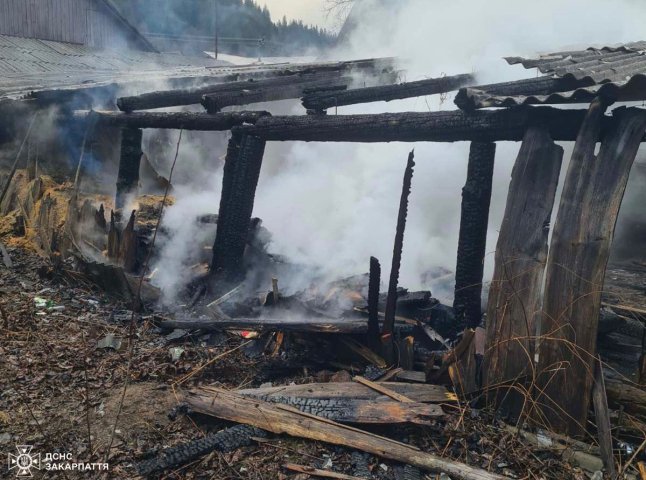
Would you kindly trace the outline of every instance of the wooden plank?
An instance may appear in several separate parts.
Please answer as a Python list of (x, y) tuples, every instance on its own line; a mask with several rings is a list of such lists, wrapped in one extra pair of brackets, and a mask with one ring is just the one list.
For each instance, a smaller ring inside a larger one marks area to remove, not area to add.
[(142, 139), (143, 133), (141, 129), (124, 127), (121, 132), (121, 143), (120, 158), (116, 188), (116, 196), (115, 205), (117, 209), (124, 208), (126, 196), (136, 191), (138, 187), (139, 177), (140, 162), (142, 154)]
[[(409, 142), (425, 141), (442, 142), (471, 141), (489, 142), (494, 141), (521, 141), (528, 127), (539, 124), (545, 126), (555, 141), (572, 141), (576, 139), (586, 113), (585, 110), (567, 110), (548, 107), (519, 107), (519, 108), (469, 112), (458, 111), (385, 113), (368, 115), (333, 115), (277, 116), (261, 118), (255, 125), (234, 128), (236, 132), (259, 136), (268, 141), (321, 141), (344, 142), (390, 142), (394, 141)], [(604, 117), (597, 139), (604, 137), (617, 123), (616, 118)]]
[(534, 337), (541, 306), (540, 302), (543, 277), (548, 251), (548, 226), (550, 222), (561, 166), (563, 149), (556, 145), (544, 128), (532, 127), (526, 133), (513, 169), (504, 216), (500, 229), (495, 255), (495, 267), (490, 287), (487, 311), (485, 363), (483, 368), (485, 385), (492, 389), (487, 396), (497, 408), (501, 408), (514, 417), (520, 414), (524, 398), (513, 388), (507, 388), (512, 381), (521, 387), (531, 382), (531, 370), (534, 360)]
[[(337, 396), (333, 398), (284, 395), (279, 393), (269, 395), (261, 389), (249, 389), (244, 392), (244, 397), (257, 398), (269, 402), (292, 406), (300, 411), (343, 423), (362, 424), (399, 424), (408, 423), (420, 425), (432, 425), (435, 418), (445, 415), (442, 408), (435, 404), (416, 402), (410, 402), (404, 403), (383, 397), (377, 397), (373, 399), (361, 399)], [(206, 395), (211, 392), (206, 388), (197, 390)]]
[(366, 386), (391, 398), (403, 403), (414, 403), (414, 401), (404, 395), (398, 393), (384, 386), (366, 379), (361, 376), (355, 376), (353, 380)]
[(465, 328), (475, 328), (480, 324), (482, 317), (482, 286), (484, 271), (484, 262), (486, 246), (496, 144), (489, 142), (471, 142), (469, 156), (466, 183), (462, 191), (461, 216), (460, 223), (453, 306), (457, 330), (461, 331)]
[(474, 75), (467, 74), (448, 76), (411, 82), (407, 82), (395, 85), (381, 86), (361, 88), (337, 92), (316, 92), (303, 97), (302, 104), (306, 109), (311, 110), (323, 111), (332, 107), (384, 101), (388, 101), (436, 94), (453, 91), (474, 81)]
[(543, 311), (543, 324), (538, 366), (540, 394), (538, 404), (542, 406), (543, 420), (555, 430), (575, 436), (585, 430), (593, 379), (597, 331), (604, 277), (611, 243), (617, 218), (630, 170), (646, 127), (646, 110), (619, 108), (613, 111), (616, 123), (602, 143), (598, 155), (593, 154), (605, 107), (598, 99), (590, 107), (574, 149), (565, 181), (558, 214), (551, 243), (546, 275)]
[(603, 372), (600, 357), (596, 363), (595, 379), (593, 385), (592, 396), (596, 422), (598, 433), (598, 440), (600, 448), (601, 457), (603, 461), (605, 469), (610, 478), (613, 479), (617, 477), (617, 471), (613, 455), (613, 447), (610, 418)]
[[(314, 383), (273, 387), (267, 387), (256, 389), (249, 389), (237, 390), (236, 392), (242, 395), (254, 394), (255, 395), (279, 397), (320, 398), (351, 398), (359, 400), (366, 400), (375, 401), (386, 399), (383, 395), (375, 390), (356, 382), (335, 382), (333, 383)], [(448, 391), (444, 386), (426, 384), (422, 384), (398, 382), (374, 382), (378, 385), (386, 388), (410, 399), (417, 403), (438, 403), (453, 402), (457, 399), (454, 393)]]
[(456, 479), (469, 480), (492, 480), (506, 478), (478, 468), (450, 460), (444, 459), (422, 451), (412, 446), (311, 415), (305, 414), (285, 406), (279, 406), (256, 399), (247, 399), (240, 395), (222, 390), (215, 389), (214, 395), (204, 396), (190, 392), (183, 395), (184, 400), (194, 411), (227, 420), (252, 425), (277, 434), (282, 433), (357, 449), (385, 458), (413, 465), (428, 471), (443, 472)]

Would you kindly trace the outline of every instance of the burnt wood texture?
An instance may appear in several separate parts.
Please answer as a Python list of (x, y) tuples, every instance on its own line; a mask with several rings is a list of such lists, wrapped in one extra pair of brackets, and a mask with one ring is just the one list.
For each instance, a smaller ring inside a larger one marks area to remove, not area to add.
[[(586, 114), (586, 110), (566, 110), (549, 107), (528, 107), (522, 106), (503, 110), (466, 112), (460, 111), (390, 113), (367, 115), (315, 115), (262, 117), (255, 125), (234, 127), (233, 131), (257, 136), (267, 141), (322, 141), (345, 142), (389, 142), (393, 141), (412, 142), (420, 141), (443, 142), (470, 141), (488, 142), (495, 141), (520, 141), (530, 126), (543, 125), (555, 141), (574, 141)], [(603, 117), (600, 139), (616, 124), (617, 120), (611, 117)]]
[(599, 99), (591, 104), (574, 149), (565, 181), (550, 247), (546, 276), (542, 323), (542, 337), (539, 352), (539, 387), (542, 393), (538, 402), (542, 407), (543, 418), (551, 428), (574, 436), (582, 433), (585, 429), (594, 373), (595, 351), (603, 282), (614, 229), (630, 170), (646, 128), (646, 111), (634, 108), (620, 108), (613, 111), (616, 122), (602, 143), (598, 155), (595, 155), (595, 142), (605, 107)]
[(253, 124), (261, 117), (270, 115), (269, 112), (262, 111), (252, 112), (230, 112), (214, 114), (187, 112), (138, 112), (126, 113), (106, 111), (76, 111), (75, 118), (86, 118), (90, 121), (95, 121), (98, 126), (112, 126), (141, 129), (149, 128), (160, 129), (177, 129), (203, 131), (224, 131), (246, 123)]
[(257, 137), (246, 135), (233, 135), (229, 142), (224, 168), (223, 183), (218, 220), (218, 226), (213, 251), (213, 256), (211, 266), (211, 273), (215, 274), (220, 271), (226, 271), (228, 275), (236, 276), (241, 273), (243, 256), (248, 237), (256, 190), (260, 173), (265, 146), (265, 142)]
[(474, 76), (470, 74), (460, 74), (462, 75), (449, 76), (405, 83), (394, 85), (370, 87), (354, 89), (338, 92), (316, 92), (303, 97), (302, 104), (308, 110), (322, 111), (334, 107), (382, 101), (389, 101), (435, 94), (453, 91), (474, 81)]
[(142, 154), (142, 137), (143, 133), (141, 129), (133, 128), (123, 128), (121, 132), (121, 149), (120, 158), (116, 188), (116, 196), (115, 205), (118, 210), (124, 207), (126, 196), (137, 189), (139, 180), (139, 174), (140, 162)]
[(453, 306), (457, 325), (459, 329), (476, 327), (480, 324), (481, 316), (481, 303), (484, 262), (492, 187), (492, 182), (496, 147), (495, 143), (485, 142), (471, 142), (466, 183), (462, 191), (461, 215), (456, 272), (455, 292)]

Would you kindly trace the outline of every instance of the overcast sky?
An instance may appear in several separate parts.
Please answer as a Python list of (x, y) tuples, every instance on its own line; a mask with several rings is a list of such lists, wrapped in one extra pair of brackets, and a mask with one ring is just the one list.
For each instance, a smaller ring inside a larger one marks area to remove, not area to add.
[(302, 19), (304, 23), (317, 25), (331, 29), (335, 29), (338, 23), (335, 18), (329, 18), (325, 10), (326, 0), (258, 0), (257, 3), (261, 5), (266, 4), (270, 11), (274, 21), (282, 19), (283, 15), (287, 16), (288, 20), (295, 19)]

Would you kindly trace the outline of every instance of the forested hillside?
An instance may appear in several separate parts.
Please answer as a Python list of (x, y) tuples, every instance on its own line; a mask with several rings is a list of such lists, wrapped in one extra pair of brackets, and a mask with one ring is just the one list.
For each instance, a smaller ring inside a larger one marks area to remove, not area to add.
[(304, 25), (301, 20), (288, 22), (286, 18), (278, 20), (272, 19), (268, 8), (260, 6), (253, 0), (113, 0), (125, 16), (142, 31), (157, 34), (174, 35), (215, 36), (217, 11), (217, 29), (219, 38), (250, 39), (262, 39), (263, 43), (278, 45), (281, 53), (292, 53), (312, 47), (317, 48), (324, 47), (330, 44), (334, 36), (319, 27)]

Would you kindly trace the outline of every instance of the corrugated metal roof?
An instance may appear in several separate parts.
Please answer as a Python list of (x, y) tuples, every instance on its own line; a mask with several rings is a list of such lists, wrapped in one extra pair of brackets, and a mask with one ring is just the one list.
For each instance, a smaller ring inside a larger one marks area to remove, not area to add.
[(641, 41), (615, 46), (609, 46), (601, 48), (589, 48), (585, 50), (556, 52), (531, 59), (520, 57), (506, 57), (508, 64), (521, 64), (526, 68), (537, 68), (540, 72), (561, 77), (572, 76), (578, 79), (592, 79), (595, 83), (622, 82), (629, 80), (633, 75), (646, 74), (646, 41)]
[(0, 35), (0, 98), (18, 99), (28, 97), (34, 92), (45, 93), (50, 90), (63, 89), (72, 90), (96, 87), (112, 87), (116, 84), (145, 84), (150, 91), (150, 83), (160, 80), (178, 81), (171, 88), (179, 88), (186, 83), (206, 81), (212, 79), (222, 81), (275, 74), (307, 71), (310, 67), (342, 69), (346, 64), (362, 68), (370, 65), (373, 69), (391, 67), (393, 60), (389, 58), (359, 60), (347, 62), (286, 63), (250, 65), (236, 65), (206, 57), (187, 56), (179, 54), (158, 53), (130, 50), (97, 50), (83, 45), (19, 37)]
[(597, 97), (601, 96), (613, 102), (638, 101), (646, 99), (646, 76), (639, 74), (632, 77), (629, 81), (619, 82), (611, 82), (579, 88), (571, 91), (552, 93), (548, 95), (536, 95), (500, 96), (492, 95), (485, 90), (467, 87), (461, 90), (461, 95), (469, 99), (469, 108), (510, 107), (521, 105), (562, 104), (589, 103)]

